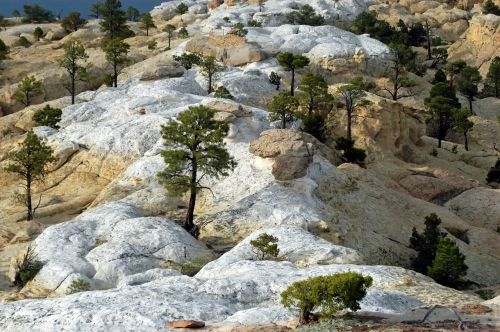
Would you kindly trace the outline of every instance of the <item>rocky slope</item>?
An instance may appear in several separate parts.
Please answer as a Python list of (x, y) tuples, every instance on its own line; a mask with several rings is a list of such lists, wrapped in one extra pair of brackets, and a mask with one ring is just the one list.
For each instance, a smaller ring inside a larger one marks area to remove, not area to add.
[[(28, 300), (0, 305), (0, 327), (4, 330), (106, 331), (111, 330), (150, 331), (164, 328), (165, 320), (196, 319), (214, 323), (248, 325), (292, 320), (294, 314), (279, 306), (279, 293), (295, 280), (350, 270), (373, 276), (375, 284), (362, 304), (364, 312), (399, 314), (418, 307), (435, 304), (450, 305), (481, 302), (480, 298), (437, 285), (429, 278), (397, 266), (407, 266), (413, 251), (407, 247), (413, 226), (422, 229), (424, 217), (435, 212), (443, 219), (443, 226), (467, 257), (468, 279), (480, 285), (500, 285), (500, 221), (495, 212), (500, 204), (500, 190), (485, 186), (485, 174), (500, 154), (491, 148), (498, 139), (496, 99), (476, 101), (475, 125), (493, 129), (471, 131), (471, 151), (465, 151), (459, 143), (445, 142), (438, 155), (430, 155), (437, 142), (425, 135), (427, 114), (413, 102), (396, 103), (369, 93), (370, 104), (362, 108), (354, 122), (353, 133), (359, 146), (368, 152), (367, 168), (340, 163), (338, 152), (297, 129), (275, 129), (262, 106), (276, 93), (267, 76), (272, 70), (280, 73), (288, 84), (288, 74), (281, 70), (273, 56), (280, 51), (291, 51), (311, 57), (314, 68), (338, 77), (385, 67), (389, 48), (367, 36), (358, 36), (332, 26), (317, 27), (280, 25), (283, 14), (294, 8), (286, 1), (282, 10), (271, 0), (262, 12), (255, 3), (231, 2), (208, 11), (209, 2), (187, 2), (191, 9), (181, 17), (194, 37), (187, 41), (176, 41), (173, 50), (152, 56), (125, 69), (118, 88), (101, 88), (79, 94), (77, 105), (69, 105), (68, 98), (54, 99), (50, 104), (64, 108), (59, 130), (36, 126), (33, 131), (53, 147), (58, 158), (45, 182), (35, 189), (43, 195), (36, 223), (23, 222), (23, 209), (10, 201), (11, 193), (17, 189), (17, 179), (3, 171), (7, 154), (16, 148), (32, 125), (31, 116), (40, 104), (0, 118), (0, 131), (9, 133), (0, 139), (0, 217), (2, 221), (0, 271), (5, 273), (8, 257), (16, 258), (30, 240), (45, 266), (21, 293), (6, 298), (13, 299), (50, 296), (55, 299)], [(155, 177), (163, 167), (160, 127), (189, 106), (206, 105), (218, 111), (217, 118), (230, 124), (226, 145), (239, 164), (231, 175), (219, 180), (205, 179), (213, 193), (203, 192), (197, 204), (196, 222), (201, 228), (200, 240), (195, 240), (178, 225), (185, 208), (184, 200), (168, 196)], [(216, 80), (234, 95), (234, 101), (207, 97), (205, 80), (196, 67), (186, 71), (170, 59), (172, 54), (179, 54), (186, 50), (217, 56), (227, 67)], [(278, 237), (282, 261), (258, 261), (248, 242), (264, 231)], [(350, 18), (373, 2), (344, 0), (328, 5), (319, 1), (311, 4), (325, 16)], [(250, 28), (245, 39), (223, 34), (226, 15), (234, 22), (262, 18), (264, 28)], [(345, 134), (345, 109), (339, 104), (328, 120), (328, 131), (335, 137)], [(191, 260), (212, 261), (193, 277), (183, 276), (175, 269)], [(70, 283), (79, 277), (89, 282), (94, 291), (65, 296)], [(171, 14), (178, 2), (172, 1), (152, 10), (156, 19), (179, 20)], [(460, 232), (467, 234), (467, 241), (457, 237)]]

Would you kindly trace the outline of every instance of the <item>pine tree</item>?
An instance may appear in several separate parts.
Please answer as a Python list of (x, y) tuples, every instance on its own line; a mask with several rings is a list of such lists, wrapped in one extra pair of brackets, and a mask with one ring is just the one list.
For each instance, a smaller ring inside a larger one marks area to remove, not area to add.
[(294, 97), (295, 81), (295, 71), (298, 69), (303, 68), (308, 65), (310, 61), (307, 57), (300, 55), (296, 55), (290, 52), (283, 52), (278, 55), (277, 58), (278, 63), (287, 71), (290, 71), (292, 75), (290, 95)]
[(358, 81), (353, 81), (349, 84), (344, 85), (338, 89), (339, 96), (343, 99), (345, 106), (346, 110), (347, 122), (347, 139), (352, 140), (352, 124), (355, 114), (359, 107), (367, 103), (364, 98), (366, 95), (365, 91), (363, 91)]
[(130, 6), (127, 8), (126, 15), (128, 20), (133, 22), (137, 22), (141, 17), (141, 15), (138, 9), (132, 6)]
[(469, 104), (470, 113), (474, 115), (473, 108), (473, 102), (475, 98), (479, 93), (478, 86), (482, 79), (482, 78), (477, 68), (466, 66), (460, 72), (458, 76), (456, 84), (457, 86), (457, 90), (465, 96), (467, 97)]
[(118, 0), (106, 0), (103, 5), (101, 10), (101, 14), (103, 18), (100, 23), (102, 32), (105, 32), (107, 40), (120, 39), (124, 39), (133, 36), (133, 33), (126, 24), (127, 20), (126, 14), (121, 8), (121, 2)]
[(447, 83), (447, 79), (446, 75), (442, 69), (438, 69), (435, 74), (433, 79), (432, 84), (443, 83)]
[(0, 38), (0, 63), (1, 61), (6, 59), (9, 52), (9, 48)]
[(32, 99), (36, 96), (42, 93), (42, 85), (41, 81), (36, 80), (35, 76), (26, 76), (18, 85), (18, 89), (13, 97), (16, 101), (20, 102), (26, 106), (30, 106), (32, 103)]
[(176, 13), (180, 15), (182, 15), (188, 12), (189, 7), (185, 4), (184, 3), (180, 3), (176, 8)]
[(298, 87), (300, 94), (303, 98), (303, 103), (307, 108), (309, 116), (316, 111), (325, 110), (323, 111), (328, 111), (332, 108), (333, 104), (333, 97), (328, 91), (328, 85), (322, 75), (316, 75), (312, 73), (307, 73), (302, 79)]
[(437, 126), (438, 134), (437, 132), (438, 143), (438, 147), (441, 148), (442, 142), (446, 137), (452, 123), (452, 110), (462, 107), (461, 106), (455, 94), (455, 90), (445, 83), (436, 83), (431, 89), (429, 97), (424, 99), (424, 104), (431, 113), (434, 120)]
[(163, 30), (163, 31), (167, 33), (168, 41), (168, 49), (172, 48), (171, 47), (171, 40), (173, 36), (176, 29), (174, 25), (170, 24), (167, 24)]
[(86, 63), (88, 56), (83, 45), (79, 40), (72, 39), (64, 43), (63, 47), (65, 52), (62, 58), (58, 60), (59, 65), (64, 69), (65, 69), (69, 77), (69, 81), (66, 88), (71, 95), (72, 104), (75, 104), (76, 86), (77, 81), (85, 79), (87, 75), (86, 67)]
[(91, 6), (89, 17), (96, 18), (94, 19), (98, 19), (102, 16), (102, 12), (104, 5), (103, 1), (99, 0), (97, 1), (95, 1)]
[(208, 82), (207, 83), (207, 93), (209, 94), (213, 92), (213, 84), (216, 79), (218, 73), (222, 72), (225, 68), (223, 66), (219, 65), (214, 57), (209, 56), (207, 57), (202, 57), (199, 63), (201, 70), (202, 75), (206, 77)]
[(129, 61), (127, 56), (130, 45), (121, 40), (116, 38), (106, 43), (103, 49), (106, 55), (106, 60), (111, 63), (113, 69), (112, 78), (114, 87), (117, 87), (118, 76), (121, 71), (123, 65), (125, 65)]
[(280, 92), (274, 96), (272, 100), (267, 106), (269, 112), (271, 113), (269, 117), (271, 121), (281, 121), (281, 125), (282, 129), (286, 129), (286, 123), (293, 121), (296, 111), (299, 106), (299, 102), (297, 98), (293, 96), (291, 96), (286, 92)]
[[(149, 36), (149, 29), (154, 28), (156, 28), (156, 26), (150, 13), (145, 13), (145, 14), (141, 16), (141, 27), (146, 30), (146, 36)], [(170, 48), (170, 45), (169, 46)]]
[(273, 71), (272, 71), (269, 76), (269, 81), (271, 84), (276, 86), (276, 90), (279, 91), (281, 83), (281, 77), (280, 75)]
[(426, 274), (429, 266), (431, 266), (436, 254), (437, 246), (440, 239), (447, 234), (440, 231), (439, 226), (441, 223), (441, 219), (434, 213), (433, 213), (426, 217), (425, 218), (425, 229), (422, 234), (418, 233), (414, 226), (410, 240), (410, 248), (417, 251), (417, 256), (412, 259), (412, 267), (415, 271)]
[[(413, 95), (410, 88), (415, 86), (417, 84), (412, 80), (410, 79), (404, 65), (406, 56), (405, 52), (407, 47), (396, 44), (391, 44), (393, 51), (393, 55), (391, 59), (391, 65), (384, 75), (388, 78), (390, 83), (390, 87), (384, 86), (382, 90), (388, 93), (393, 100), (396, 101), (402, 98), (408, 97)], [(407, 91), (405, 93), (401, 93), (402, 88)]]
[(33, 32), (33, 35), (36, 41), (38, 41), (44, 36), (44, 32), (43, 31), (40, 27), (36, 27)]
[(483, 5), (483, 13), (486, 14), (491, 14), (495, 15), (500, 16), (500, 7), (495, 4), (492, 0), (487, 0)]
[(61, 25), (63, 29), (64, 29), (68, 32), (74, 32), (85, 25), (87, 22), (85, 19), (81, 18), (80, 13), (76, 12), (71, 12), (61, 21)]
[(469, 149), (468, 142), (468, 132), (474, 127), (474, 123), (468, 119), (470, 114), (469, 110), (461, 108), (462, 109), (456, 109), (452, 111), (453, 120), (452, 123), (453, 128), (456, 132), (464, 135), (464, 146), (466, 151), (470, 150)]
[(166, 168), (158, 174), (160, 182), (164, 184), (171, 195), (178, 196), (189, 192), (189, 203), (183, 227), (194, 236), (198, 237), (199, 229), (194, 223), (194, 213), (197, 194), (201, 189), (209, 189), (200, 182), (206, 176), (216, 179), (229, 174), (237, 164), (226, 149), (223, 140), (229, 129), (228, 124), (221, 122), (217, 122), (213, 119), (215, 111), (204, 106), (196, 106), (182, 112), (173, 120), (166, 125), (162, 126), (162, 133), (165, 149), (162, 153)]
[(14, 173), (23, 179), (24, 183), (23, 185), (25, 193), (21, 195), (17, 198), (27, 207), (27, 220), (33, 220), (36, 210), (40, 204), (40, 200), (37, 206), (33, 207), (32, 200), (32, 187), (33, 183), (43, 181), (46, 175), (48, 165), (56, 160), (53, 155), (53, 150), (42, 141), (31, 130), (27, 135), (22, 145), (20, 150), (9, 155), (10, 164), (4, 169), (8, 172)]
[(443, 285), (451, 287), (456, 287), (461, 284), (468, 268), (465, 262), (465, 256), (460, 251), (455, 242), (446, 237), (441, 237), (438, 243), (434, 259), (432, 265), (428, 268), (427, 275), (432, 278), (437, 282)]

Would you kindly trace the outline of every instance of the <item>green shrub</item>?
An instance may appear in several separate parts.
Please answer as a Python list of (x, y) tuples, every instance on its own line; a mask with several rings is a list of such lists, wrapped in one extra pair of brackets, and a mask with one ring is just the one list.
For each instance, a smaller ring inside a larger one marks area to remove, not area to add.
[(269, 259), (275, 259), (279, 257), (278, 239), (275, 237), (266, 233), (262, 233), (254, 240), (250, 240), (250, 244), (256, 252), (260, 260)]
[(72, 294), (80, 292), (90, 291), (92, 289), (90, 284), (85, 280), (83, 278), (79, 278), (72, 281), (68, 289), (67, 295), (68, 294)]
[(197, 274), (203, 267), (204, 266), (211, 261), (209, 258), (205, 257), (196, 257), (188, 261), (181, 265), (179, 269), (177, 270), (183, 274), (191, 277)]
[(40, 27), (36, 27), (33, 32), (33, 34), (34, 38), (38, 41), (44, 36), (44, 32), (43, 31)]
[(341, 137), (336, 140), (336, 144), (335, 148), (340, 151), (342, 151), (342, 154), (341, 158), (343, 162), (354, 163), (364, 167), (364, 161), (366, 158), (366, 154), (364, 150), (354, 147), (354, 140), (343, 137)]
[(500, 7), (495, 4), (492, 0), (487, 0), (483, 5), (483, 13), (486, 14), (493, 14), (499, 16), (500, 16)]
[(51, 127), (55, 129), (59, 129), (58, 123), (60, 122), (62, 113), (61, 109), (55, 108), (50, 107), (50, 105), (46, 105), (43, 109), (36, 111), (32, 119), (38, 126), (46, 126)]
[(214, 94), (214, 97), (219, 98), (233, 99), (234, 98), (228, 90), (223, 86), (219, 86), (216, 90)]
[(441, 220), (435, 213), (432, 213), (424, 218), (425, 228), (423, 232), (419, 233), (414, 226), (412, 231), (412, 235), (410, 239), (410, 248), (417, 251), (417, 256), (411, 259), (412, 269), (420, 273), (426, 274), (429, 266), (431, 265), (435, 258), (437, 248), (440, 238), (445, 237), (446, 233), (442, 232), (439, 227)]
[(315, 11), (311, 6), (306, 4), (306, 5), (302, 6), (299, 11), (295, 11), (290, 13), (286, 15), (289, 24), (293, 24), (306, 25), (315, 26), (319, 26), (324, 25), (325, 21), (323, 17), (315, 12)]
[(492, 182), (500, 183), (500, 159), (498, 159), (495, 164), (495, 166), (491, 167), (487, 175), (486, 182), (489, 183), (494, 183)]
[(494, 290), (490, 289), (478, 289), (480, 290), (476, 290), (475, 293), (484, 300), (489, 300), (494, 298), (495, 297), (495, 293)]
[(325, 125), (325, 118), (320, 114), (315, 112), (310, 114), (305, 114), (302, 118), (303, 124), (304, 126), (303, 131), (309, 133), (320, 141), (324, 141), (325, 137), (324, 131)]
[(182, 3), (180, 3), (176, 8), (176, 13), (180, 15), (187, 13), (189, 8), (186, 4)]
[(151, 50), (155, 50), (157, 46), (157, 42), (155, 41), (149, 41), (147, 45), (148, 49)]
[(432, 265), (428, 268), (427, 275), (432, 278), (437, 282), (443, 285), (451, 287), (457, 287), (463, 283), (462, 277), (464, 277), (468, 268), (464, 261), (465, 261), (465, 256), (460, 252), (458, 247), (454, 241), (446, 237), (441, 237), (438, 244), (434, 261)]
[(22, 36), (14, 43), (14, 46), (19, 46), (27, 48), (31, 46), (31, 43), (26, 37)]
[(113, 80), (113, 75), (109, 74), (105, 74), (102, 79), (102, 83), (108, 87), (112, 87), (114, 79)]
[(232, 27), (231, 33), (238, 36), (243, 37), (247, 35), (248, 34), (248, 30), (244, 28), (244, 27), (243, 23), (239, 23), (241, 22), (234, 24)]
[(197, 65), (201, 63), (201, 59), (198, 55), (190, 53), (183, 53), (179, 56), (175, 55), (174, 54), (173, 59), (178, 62), (186, 69), (191, 69), (193, 65)]
[(181, 39), (184, 39), (189, 37), (189, 34), (186, 28), (184, 27), (182, 27), (182, 29), (181, 27), (177, 33), (177, 37)]
[(15, 271), (14, 285), (20, 289), (24, 287), (28, 282), (32, 280), (43, 267), (43, 262), (39, 261), (37, 256), (31, 247), (28, 247), (26, 252), (21, 261), (16, 261), (16, 267)]
[(356, 311), (360, 309), (359, 302), (366, 296), (367, 290), (372, 284), (372, 278), (368, 276), (366, 277), (354, 272), (347, 272), (326, 276), (320, 276), (296, 282), (281, 293), (281, 302), (285, 308), (299, 309), (299, 323), (304, 324), (311, 320), (313, 312), (317, 312), (321, 317), (332, 318), (339, 311), (346, 309)]
[(262, 27), (262, 23), (252, 19), (250, 19), (247, 21), (247, 25), (250, 27)]
[(275, 85), (277, 92), (280, 88), (281, 82), (281, 77), (280, 75), (273, 71), (270, 74), (268, 79), (269, 79), (270, 84)]

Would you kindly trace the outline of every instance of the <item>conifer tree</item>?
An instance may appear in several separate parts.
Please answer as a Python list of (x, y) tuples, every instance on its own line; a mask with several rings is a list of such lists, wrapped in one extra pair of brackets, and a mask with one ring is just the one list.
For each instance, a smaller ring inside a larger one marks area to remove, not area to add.
[(105, 0), (101, 10), (102, 19), (100, 23), (102, 32), (105, 32), (107, 40), (120, 39), (124, 39), (133, 36), (133, 33), (126, 24), (127, 20), (126, 14), (122, 9), (120, 0)]
[(129, 21), (136, 22), (141, 18), (141, 15), (138, 9), (132, 6), (130, 6), (127, 8), (126, 15)]
[(439, 226), (441, 224), (441, 220), (434, 212), (428, 216), (425, 217), (425, 229), (422, 234), (418, 233), (414, 226), (410, 240), (410, 248), (417, 251), (417, 256), (412, 259), (412, 267), (415, 271), (426, 274), (428, 269), (432, 264), (435, 258), (438, 243), (440, 239), (447, 234), (440, 231)]
[(359, 107), (367, 103), (364, 98), (366, 95), (365, 91), (363, 91), (358, 81), (353, 80), (350, 84), (346, 84), (338, 89), (338, 95), (342, 98), (345, 105), (346, 110), (347, 122), (347, 139), (352, 140), (352, 124), (355, 114)]
[(299, 92), (303, 97), (303, 103), (307, 108), (309, 116), (316, 111), (322, 110), (329, 111), (333, 105), (332, 105), (334, 97), (328, 92), (328, 85), (322, 75), (316, 75), (312, 73), (306, 73), (302, 79), (298, 87)]
[(215, 111), (204, 106), (196, 106), (182, 112), (173, 120), (166, 125), (162, 126), (162, 133), (165, 149), (162, 153), (166, 168), (158, 174), (160, 182), (164, 184), (171, 195), (178, 196), (185, 193), (189, 193), (189, 203), (184, 222), (184, 228), (197, 238), (200, 229), (194, 224), (194, 213), (198, 191), (208, 188), (202, 184), (202, 179), (207, 176), (216, 179), (228, 175), (237, 164), (226, 149), (223, 140), (229, 129), (226, 123), (218, 122), (213, 119)]
[(83, 80), (87, 77), (86, 63), (88, 56), (83, 45), (79, 40), (72, 39), (64, 43), (63, 47), (65, 52), (62, 58), (58, 60), (59, 65), (66, 71), (69, 77), (69, 81), (66, 87), (71, 96), (72, 104), (76, 103), (75, 102), (75, 96), (77, 91), (76, 86), (77, 81)]
[(467, 97), (469, 104), (470, 113), (474, 115), (473, 108), (473, 102), (475, 98), (479, 93), (478, 86), (482, 79), (482, 78), (477, 68), (469, 66), (465, 66), (460, 72), (457, 78), (456, 84), (457, 86), (457, 90), (465, 96)]
[(453, 128), (456, 132), (464, 135), (464, 146), (466, 151), (470, 150), (469, 149), (468, 142), (468, 133), (473, 127), (474, 123), (467, 118), (471, 115), (470, 114), (469, 110), (462, 108), (453, 110), (452, 114), (453, 118), (452, 124)]
[(494, 96), (497, 98), (500, 98), (500, 56), (496, 56), (491, 63), (489, 70), (487, 74), (487, 85), (492, 87), (494, 92)]
[[(150, 13), (146, 13), (141, 16), (141, 27), (146, 30), (146, 36), (149, 36), (149, 30), (152, 28), (156, 28), (156, 26)], [(170, 48), (170, 45), (169, 46)]]
[(294, 96), (295, 82), (295, 73), (297, 69), (303, 68), (308, 65), (310, 61), (307, 57), (300, 55), (296, 55), (290, 52), (283, 52), (278, 55), (277, 58), (278, 63), (287, 71), (290, 71), (292, 76), (290, 92), (290, 96)]
[(71, 12), (61, 21), (61, 25), (63, 29), (64, 29), (68, 32), (74, 32), (85, 25), (87, 22), (85, 19), (81, 18), (80, 13), (76, 12)]
[(42, 93), (42, 82), (37, 80), (34, 76), (26, 76), (18, 85), (18, 89), (13, 97), (16, 101), (20, 102), (26, 106), (30, 106), (32, 103), (32, 99), (36, 96)]
[(451, 287), (456, 287), (461, 284), (468, 268), (465, 262), (465, 256), (460, 251), (455, 242), (446, 237), (441, 237), (438, 243), (434, 259), (432, 265), (428, 268), (427, 275), (432, 278), (437, 282), (443, 285)]
[(168, 41), (168, 49), (172, 48), (171, 47), (171, 40), (173, 36), (176, 29), (174, 25), (170, 24), (167, 24), (163, 30), (163, 31), (167, 33)]
[(213, 92), (213, 84), (217, 77), (217, 74), (223, 71), (224, 67), (218, 64), (215, 58), (211, 56), (201, 57), (201, 61), (199, 63), (201, 70), (202, 75), (207, 78), (207, 93), (209, 94)]
[(116, 38), (106, 43), (106, 45), (102, 48), (106, 55), (106, 59), (111, 65), (113, 69), (112, 78), (114, 87), (117, 87), (118, 76), (121, 71), (122, 67), (129, 61), (127, 56), (130, 46), (121, 39)]
[(96, 0), (91, 6), (89, 17), (96, 18), (94, 19), (99, 19), (102, 15), (102, 10), (104, 5), (103, 1), (99, 0)]
[(41, 201), (34, 208), (32, 201), (32, 187), (33, 183), (43, 181), (47, 172), (47, 166), (56, 160), (53, 155), (53, 150), (37, 137), (31, 130), (27, 135), (19, 151), (17, 151), (9, 155), (10, 164), (4, 169), (8, 172), (17, 174), (23, 181), (24, 194), (19, 195), (17, 199), (25, 205), (27, 209), (27, 220), (33, 220), (36, 211)]
[(33, 35), (36, 41), (40, 41), (40, 39), (44, 36), (44, 32), (43, 31), (40, 27), (36, 27), (33, 32)]
[(286, 92), (280, 92), (274, 96), (272, 100), (267, 106), (270, 113), (270, 121), (281, 121), (281, 125), (282, 129), (286, 129), (286, 123), (293, 121), (296, 111), (299, 106), (299, 102), (297, 98), (291, 95)]

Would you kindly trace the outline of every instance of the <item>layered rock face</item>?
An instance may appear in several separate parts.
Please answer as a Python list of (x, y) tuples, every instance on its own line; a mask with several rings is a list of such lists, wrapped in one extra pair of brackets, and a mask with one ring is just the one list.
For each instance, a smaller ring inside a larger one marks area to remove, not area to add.
[(449, 55), (449, 60), (456, 60), (461, 59), (472, 65), (477, 66), (484, 77), (487, 72), (491, 61), (495, 56), (500, 56), (500, 50), (498, 46), (500, 43), (500, 17), (492, 14), (487, 15), (475, 16), (470, 20), (468, 29), (461, 38), (451, 45), (448, 51)]

